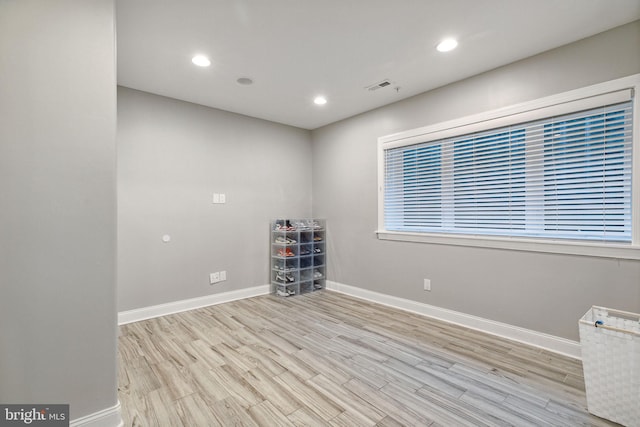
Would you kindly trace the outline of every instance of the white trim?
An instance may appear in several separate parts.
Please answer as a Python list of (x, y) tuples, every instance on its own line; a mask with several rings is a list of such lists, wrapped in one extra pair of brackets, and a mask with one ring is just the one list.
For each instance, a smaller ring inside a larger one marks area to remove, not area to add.
[(378, 226), (377, 239), (491, 248), (600, 257), (621, 259), (640, 260), (640, 168), (638, 160), (640, 154), (640, 101), (636, 95), (634, 102), (634, 117), (632, 189), (632, 245), (617, 244), (543, 240), (538, 240), (529, 238), (482, 236), (428, 233), (392, 232), (384, 229), (384, 150), (394, 147), (410, 145), (440, 138), (441, 134), (471, 125), (483, 126), (494, 121), (507, 120), (513, 116), (524, 115), (548, 108), (563, 108), (571, 103), (589, 103), (595, 97), (603, 96), (616, 98), (621, 95), (615, 91), (627, 91), (631, 95), (640, 89), (640, 73), (629, 76), (493, 110), (427, 126), (379, 137), (378, 142)]
[(506, 237), (425, 233), (396, 232), (380, 230), (376, 232), (378, 239), (383, 240), (412, 242), (474, 247), (523, 251), (563, 254), (609, 258), (619, 259), (640, 260), (640, 246), (635, 245), (611, 244), (607, 245), (587, 242), (559, 241), (549, 241), (515, 237), (511, 238)]
[(136, 309), (120, 312), (118, 314), (118, 324), (121, 325), (167, 315), (209, 306), (267, 294), (271, 293), (271, 286), (268, 284), (259, 286), (215, 294), (189, 299)]
[(121, 416), (121, 406), (120, 401), (114, 406), (70, 421), (70, 427), (123, 427), (124, 423)]
[(569, 357), (577, 359), (581, 359), (580, 343), (575, 341), (511, 325), (439, 307), (392, 296), (331, 281), (326, 281), (327, 289), (395, 308), (430, 317), (461, 326), (543, 349)]
[(431, 125), (379, 137), (378, 142), (388, 148), (390, 143), (395, 145), (398, 141), (403, 140), (400, 145), (410, 145), (414, 143), (423, 142), (425, 135), (461, 127), (473, 123), (477, 123), (500, 119), (505, 117), (576, 101), (582, 99), (586, 99), (626, 89), (636, 89), (640, 82), (640, 73), (629, 76), (565, 92), (492, 110)]

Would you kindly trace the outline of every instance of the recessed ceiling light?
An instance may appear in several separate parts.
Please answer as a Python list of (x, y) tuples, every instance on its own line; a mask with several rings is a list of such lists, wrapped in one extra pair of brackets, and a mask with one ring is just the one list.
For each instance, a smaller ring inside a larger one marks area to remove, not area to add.
[(249, 85), (253, 84), (253, 80), (249, 78), (245, 77), (242, 77), (237, 79), (237, 83), (241, 85)]
[(207, 67), (211, 65), (211, 62), (206, 56), (202, 55), (197, 55), (192, 58), (193, 65), (194, 64), (201, 67)]
[(323, 105), (327, 103), (327, 99), (323, 96), (318, 96), (314, 99), (314, 103), (318, 105)]
[(441, 52), (447, 52), (452, 50), (456, 48), (458, 44), (458, 43), (455, 39), (451, 38), (447, 39), (445, 39), (439, 43), (436, 47), (437, 50)]

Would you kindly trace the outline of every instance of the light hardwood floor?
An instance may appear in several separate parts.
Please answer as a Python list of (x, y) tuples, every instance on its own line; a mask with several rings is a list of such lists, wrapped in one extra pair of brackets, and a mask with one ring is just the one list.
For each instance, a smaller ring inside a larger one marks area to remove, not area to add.
[(328, 291), (321, 292), (288, 298), (264, 296), (219, 305), (121, 326), (119, 341), (119, 394), (125, 426), (393, 426), (406, 425), (429, 426), (541, 426), (616, 425), (587, 414), (581, 363), (548, 352), (409, 313)]

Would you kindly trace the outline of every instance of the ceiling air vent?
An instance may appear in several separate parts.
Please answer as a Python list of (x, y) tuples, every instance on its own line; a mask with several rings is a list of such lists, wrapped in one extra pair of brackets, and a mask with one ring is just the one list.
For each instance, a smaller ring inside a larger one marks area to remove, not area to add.
[(388, 78), (379, 82), (369, 86), (365, 87), (368, 91), (374, 91), (391, 85), (391, 83)]

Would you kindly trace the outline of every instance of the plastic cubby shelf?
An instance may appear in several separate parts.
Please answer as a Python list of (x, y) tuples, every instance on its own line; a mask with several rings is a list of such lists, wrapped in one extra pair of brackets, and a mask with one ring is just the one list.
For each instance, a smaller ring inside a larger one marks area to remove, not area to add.
[(272, 290), (275, 294), (283, 297), (297, 295), (324, 289), (326, 282), (326, 221), (319, 219), (276, 219), (271, 222), (271, 266), (270, 270)]

